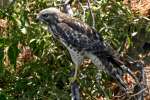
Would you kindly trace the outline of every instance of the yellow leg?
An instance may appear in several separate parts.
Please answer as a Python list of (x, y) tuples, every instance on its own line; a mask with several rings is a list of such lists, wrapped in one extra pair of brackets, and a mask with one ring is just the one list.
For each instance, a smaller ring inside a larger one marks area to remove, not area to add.
[(74, 82), (77, 78), (78, 68), (78, 66), (75, 66), (74, 78)]
[(68, 80), (70, 80), (70, 83), (72, 83), (77, 80), (78, 67), (79, 66), (75, 66), (75, 69), (73, 77), (72, 77)]

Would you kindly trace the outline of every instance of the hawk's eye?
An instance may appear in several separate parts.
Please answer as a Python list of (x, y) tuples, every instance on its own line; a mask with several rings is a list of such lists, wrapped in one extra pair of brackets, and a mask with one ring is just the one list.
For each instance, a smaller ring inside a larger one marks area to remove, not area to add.
[(43, 17), (46, 18), (48, 17), (48, 14), (43, 14)]

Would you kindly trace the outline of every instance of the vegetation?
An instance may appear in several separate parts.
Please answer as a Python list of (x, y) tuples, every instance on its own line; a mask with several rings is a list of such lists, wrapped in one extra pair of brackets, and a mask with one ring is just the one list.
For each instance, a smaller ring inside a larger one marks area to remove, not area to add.
[[(70, 76), (70, 72), (73, 67), (73, 64), (67, 51), (60, 43), (52, 38), (51, 34), (48, 33), (45, 26), (36, 21), (36, 15), (39, 11), (43, 9), (51, 6), (55, 6), (61, 3), (60, 0), (15, 0), (15, 2), (7, 7), (1, 8), (0, 11), (0, 100), (70, 100), (71, 97), (71, 93), (69, 80)], [(128, 53), (128, 49), (131, 49), (135, 46), (132, 35), (141, 33), (141, 29), (145, 28), (144, 29), (147, 34), (150, 30), (150, 25), (147, 18), (142, 18), (137, 15), (133, 15), (129, 9), (123, 5), (122, 1), (116, 0), (97, 0), (97, 3), (91, 2), (91, 7), (95, 16), (95, 28), (103, 35), (104, 39), (108, 42), (119, 52), (124, 54)], [(108, 98), (111, 98), (114, 93), (111, 81), (113, 80), (103, 72), (98, 71), (96, 67), (92, 64), (84, 64), (80, 69), (78, 77), (78, 82), (79, 80), (81, 98), (84, 100), (92, 100), (97, 99), (101, 96)], [(84, 16), (83, 11), (76, 1), (72, 5), (74, 12), (74, 16), (84, 21), (92, 26), (92, 18), (89, 10), (85, 10), (85, 14)], [(82, 1), (82, 6), (86, 5), (86, 1)], [(146, 40), (150, 39), (147, 35)]]

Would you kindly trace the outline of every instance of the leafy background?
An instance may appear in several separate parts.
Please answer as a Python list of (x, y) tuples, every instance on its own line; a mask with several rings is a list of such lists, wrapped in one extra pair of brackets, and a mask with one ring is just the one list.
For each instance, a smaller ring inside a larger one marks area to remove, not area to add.
[[(39, 11), (43, 9), (52, 6), (56, 6), (62, 2), (59, 0), (16, 0), (9, 5), (1, 5), (0, 14), (0, 100), (70, 100), (71, 96), (70, 83), (69, 84), (70, 72), (73, 68), (73, 64), (67, 51), (60, 43), (52, 38), (51, 34), (47, 33), (47, 27), (36, 21), (36, 15)], [(96, 24), (95, 28), (102, 34), (104, 39), (114, 48), (119, 52), (124, 55), (128, 54), (137, 60), (141, 60), (148, 64), (150, 63), (148, 54), (142, 47), (145, 42), (149, 42), (150, 38), (149, 31), (150, 33), (150, 27), (149, 18), (140, 16), (138, 13), (134, 14), (125, 6), (121, 0), (97, 0), (97, 4), (91, 1), (91, 6), (95, 16), (95, 20)], [(111, 98), (115, 92), (112, 83), (113, 80), (103, 72), (99, 71), (96, 67), (88, 61), (82, 66), (81, 66), (78, 78), (80, 89), (81, 98), (84, 100), (98, 100), (102, 96), (106, 98)], [(76, 1), (72, 5), (74, 12), (74, 16), (84, 21), (92, 26), (92, 18), (89, 10), (86, 11), (84, 16), (83, 11)], [(82, 4), (86, 6), (86, 1), (83, 1)], [(136, 36), (132, 35), (136, 34)]]

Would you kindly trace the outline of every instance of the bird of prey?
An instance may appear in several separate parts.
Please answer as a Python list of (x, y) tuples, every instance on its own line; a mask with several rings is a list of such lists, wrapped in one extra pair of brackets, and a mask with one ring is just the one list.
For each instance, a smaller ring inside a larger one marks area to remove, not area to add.
[(126, 83), (126, 82), (123, 81), (122, 77), (124, 73), (129, 73), (138, 84), (138, 79), (133, 75), (131, 70), (127, 67), (125, 65), (120, 59), (120, 58), (116, 51), (111, 48), (103, 39), (100, 33), (99, 33), (94, 29), (85, 23), (75, 18), (71, 17), (66, 14), (62, 12), (56, 8), (51, 7), (43, 10), (39, 12), (38, 16), (37, 14), (37, 19), (47, 24), (48, 26), (48, 30), (53, 36), (56, 39), (66, 47), (70, 54), (73, 62), (74, 62), (75, 66), (75, 72), (74, 76), (76, 79), (78, 67), (81, 65), (85, 57), (90, 58), (94, 65), (95, 65), (100, 69), (106, 72), (115, 79), (118, 84), (122, 90), (127, 91), (128, 87)]

